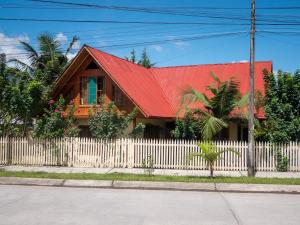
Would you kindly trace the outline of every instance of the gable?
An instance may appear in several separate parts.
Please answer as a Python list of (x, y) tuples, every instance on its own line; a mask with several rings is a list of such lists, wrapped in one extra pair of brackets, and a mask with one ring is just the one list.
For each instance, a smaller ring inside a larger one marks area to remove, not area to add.
[(170, 105), (166, 99), (159, 85), (150, 70), (125, 60), (89, 47), (86, 47), (89, 52), (93, 57), (98, 64), (109, 74), (111, 78), (119, 87), (126, 95), (130, 99), (131, 99), (146, 117), (153, 118), (157, 117), (174, 118), (175, 114)]

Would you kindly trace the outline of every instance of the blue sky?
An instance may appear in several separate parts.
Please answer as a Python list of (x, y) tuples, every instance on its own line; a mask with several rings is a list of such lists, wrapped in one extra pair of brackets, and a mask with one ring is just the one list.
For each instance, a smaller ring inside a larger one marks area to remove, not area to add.
[[(140, 21), (187, 22), (212, 23), (209, 25), (165, 25), (78, 23), (29, 22), (13, 21), (0, 21), (0, 52), (5, 52), (12, 56), (26, 60), (16, 40), (25, 40), (36, 46), (36, 36), (43, 32), (51, 32), (64, 43), (64, 50), (73, 36), (77, 35), (80, 39), (77, 49), (84, 43), (122, 57), (129, 55), (132, 48), (127, 46), (118, 47), (107, 47), (112, 45), (141, 43), (145, 42), (167, 40), (163, 43), (145, 44), (134, 48), (139, 56), (143, 48), (147, 48), (148, 52), (156, 66), (166, 66), (233, 62), (249, 60), (249, 35), (245, 33), (231, 36), (226, 35), (218, 38), (203, 38), (192, 41), (182, 41), (181, 38), (197, 37), (205, 35), (238, 32), (246, 32), (250, 29), (248, 25), (232, 25), (232, 23), (249, 23), (244, 19), (249, 17), (249, 10), (250, 0), (216, 0), (212, 1), (204, 0), (138, 0), (102, 1), (64, 0), (65, 2), (86, 3), (112, 6), (121, 6), (160, 9), (164, 11), (171, 10), (187, 14), (199, 15), (198, 17), (174, 15), (166, 15), (123, 11), (70, 7), (39, 3), (22, 0), (15, 1), (7, 0), (0, 0), (0, 18), (27, 18), (50, 19), (95, 20)], [(299, 24), (289, 26), (283, 25), (279, 26), (271, 25), (258, 25), (256, 30), (267, 31), (275, 31), (281, 33), (266, 33), (258, 32), (256, 38), (256, 60), (272, 60), (275, 71), (279, 69), (292, 72), (300, 67), (299, 53), (300, 49), (300, 9), (259, 9), (265, 7), (300, 6), (300, 0), (259, 0), (257, 4), (257, 16), (268, 23), (275, 23), (281, 20), (296, 22)], [(242, 18), (241, 20), (229, 20), (213, 18), (214, 16)], [(286, 31), (299, 32), (289, 35)], [(230, 9), (211, 9), (226, 7)], [(208, 9), (202, 7), (213, 7)]]

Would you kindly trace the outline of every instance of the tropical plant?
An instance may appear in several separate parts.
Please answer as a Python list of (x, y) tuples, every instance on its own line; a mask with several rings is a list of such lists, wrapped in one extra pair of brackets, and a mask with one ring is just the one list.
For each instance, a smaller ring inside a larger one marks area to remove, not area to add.
[[(110, 102), (106, 104), (104, 100), (104, 96), (101, 96), (98, 105), (94, 105), (93, 109), (90, 111), (89, 124), (89, 128), (91, 132), (93, 137), (105, 139), (118, 138), (125, 136), (125, 131), (128, 127), (130, 123), (134, 120), (138, 112), (136, 108), (131, 112), (127, 114), (125, 111), (119, 111), (117, 107), (114, 102)], [(138, 137), (143, 133), (144, 129), (144, 124), (139, 123), (128, 136), (134, 137)]]
[[(185, 110), (185, 112), (191, 111), (197, 114), (202, 123), (201, 128), (201, 132), (203, 140), (210, 140), (217, 135), (220, 131), (228, 126), (228, 122), (231, 114), (234, 110), (239, 109), (246, 105), (248, 96), (247, 95), (241, 96), (239, 89), (239, 82), (232, 78), (223, 82), (217, 77), (215, 73), (211, 73), (212, 79), (213, 77), (215, 83), (207, 86), (207, 90), (211, 93), (212, 97), (208, 97), (205, 93), (202, 93), (193, 88), (189, 88), (184, 91), (182, 95), (180, 112), (177, 112), (180, 114), (181, 110)], [(192, 109), (189, 107), (191, 103), (200, 103), (201, 105), (195, 109)], [(245, 118), (244, 114), (240, 113), (240, 118)], [(238, 110), (241, 112), (243, 110)]]
[(39, 81), (31, 77), (29, 73), (25, 71), (21, 71), (16, 68), (9, 67), (5, 64), (7, 64), (5, 55), (1, 55), (0, 70), (0, 135), (11, 136), (27, 135), (29, 128), (32, 124), (32, 118), (39, 114), (43, 105), (42, 93), (43, 91), (43, 84)]
[(213, 177), (214, 167), (215, 162), (220, 159), (223, 153), (228, 152), (232, 152), (237, 155), (239, 155), (239, 153), (238, 152), (231, 149), (220, 150), (220, 152), (217, 148), (217, 146), (211, 143), (199, 143), (198, 146), (200, 150), (202, 151), (189, 154), (188, 159), (191, 160), (196, 157), (200, 157), (204, 159), (207, 162), (209, 170), (210, 170), (210, 175), (211, 179)]
[(62, 43), (58, 40), (51, 34), (47, 33), (44, 33), (38, 36), (38, 49), (36, 49), (31, 45), (27, 42), (23, 41), (19, 41), (25, 51), (30, 62), (29, 64), (28, 64), (17, 59), (11, 59), (10, 61), (15, 63), (25, 69), (31, 73), (33, 73), (37, 70), (41, 70), (43, 73), (41, 78), (44, 82), (46, 84), (52, 83), (59, 75), (61, 73), (68, 62), (68, 58), (67, 57), (70, 52), (73, 48), (75, 43), (80, 39), (76, 36), (74, 36), (68, 46), (67, 50), (63, 53), (61, 49)]

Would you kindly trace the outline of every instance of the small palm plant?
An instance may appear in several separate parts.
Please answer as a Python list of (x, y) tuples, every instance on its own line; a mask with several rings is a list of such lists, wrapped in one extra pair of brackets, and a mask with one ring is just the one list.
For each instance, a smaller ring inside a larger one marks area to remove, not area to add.
[[(237, 109), (242, 109), (247, 104), (248, 96), (247, 94), (242, 96), (239, 90), (240, 88), (240, 83), (236, 80), (233, 77), (223, 82), (218, 78), (216, 74), (212, 72), (211, 75), (214, 81), (214, 83), (206, 87), (210, 95), (206, 95), (191, 87), (183, 91), (181, 101), (181, 107), (178, 113), (180, 113), (182, 109), (186, 112), (192, 111), (191, 112), (202, 121), (201, 131), (203, 140), (211, 140), (225, 128), (228, 127), (228, 123), (231, 117), (231, 114)], [(199, 106), (195, 108), (190, 108), (190, 103), (200, 103), (203, 107)], [(239, 117), (244, 118), (243, 112)]]
[(191, 160), (196, 157), (200, 157), (204, 159), (207, 163), (210, 171), (210, 178), (213, 178), (214, 166), (215, 162), (220, 159), (222, 154), (225, 152), (232, 152), (237, 155), (239, 155), (239, 153), (238, 152), (231, 149), (227, 149), (219, 151), (217, 150), (217, 146), (211, 143), (199, 143), (198, 146), (200, 147), (201, 151), (202, 152), (198, 152), (192, 153), (189, 155), (189, 160)]

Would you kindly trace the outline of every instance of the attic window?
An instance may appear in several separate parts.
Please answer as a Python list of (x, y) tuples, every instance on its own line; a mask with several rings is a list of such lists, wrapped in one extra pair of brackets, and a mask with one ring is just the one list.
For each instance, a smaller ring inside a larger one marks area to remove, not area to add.
[(98, 67), (94, 61), (92, 61), (87, 67), (86, 69), (98, 69)]

